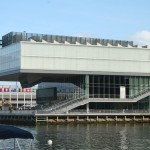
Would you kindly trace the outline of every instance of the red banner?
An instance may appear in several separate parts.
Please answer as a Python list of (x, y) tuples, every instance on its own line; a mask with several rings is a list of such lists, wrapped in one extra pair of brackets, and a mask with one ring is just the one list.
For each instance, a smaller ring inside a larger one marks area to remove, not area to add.
[(2, 92), (2, 88), (0, 88), (0, 92)]
[(31, 92), (31, 89), (30, 88), (26, 88), (26, 92)]
[(9, 88), (4, 88), (4, 92), (9, 92)]

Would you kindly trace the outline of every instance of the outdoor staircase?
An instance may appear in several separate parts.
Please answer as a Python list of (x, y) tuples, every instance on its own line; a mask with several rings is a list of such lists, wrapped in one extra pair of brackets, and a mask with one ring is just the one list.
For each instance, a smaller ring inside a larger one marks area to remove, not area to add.
[(87, 98), (89, 97), (88, 95), (84, 95), (75, 99), (70, 100), (66, 100), (56, 104), (51, 107), (50, 107), (44, 110), (50, 113), (67, 113), (68, 111), (73, 109), (79, 106), (84, 105), (90, 102), (136, 102), (140, 100), (149, 96), (150, 96), (150, 92), (149, 88), (148, 90), (140, 92), (136, 95), (130, 98), (123, 99), (117, 98)]
[[(81, 105), (83, 105), (85, 105), (81, 103), (83, 103), (83, 100), (87, 99), (85, 95), (79, 97), (78, 98), (65, 100), (59, 102), (44, 110), (47, 111), (50, 113), (56, 113), (54, 112), (60, 113), (58, 112), (62, 113), (67, 112), (67, 110), (70, 110), (78, 106), (80, 106), (80, 105), (79, 103), (80, 101)], [(73, 105), (76, 105), (76, 103), (79, 104), (79, 105), (75, 106)], [(65, 108), (70, 107), (71, 107), (67, 109)], [(73, 106), (72, 108), (71, 106)]]

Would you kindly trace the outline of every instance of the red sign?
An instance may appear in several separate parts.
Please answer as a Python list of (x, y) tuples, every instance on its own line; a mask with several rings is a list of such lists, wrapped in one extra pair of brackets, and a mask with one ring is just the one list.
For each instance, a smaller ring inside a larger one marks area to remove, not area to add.
[(0, 92), (2, 92), (2, 88), (0, 88)]
[(4, 92), (9, 92), (9, 88), (4, 88)]
[(31, 92), (31, 89), (30, 88), (26, 88), (26, 92)]

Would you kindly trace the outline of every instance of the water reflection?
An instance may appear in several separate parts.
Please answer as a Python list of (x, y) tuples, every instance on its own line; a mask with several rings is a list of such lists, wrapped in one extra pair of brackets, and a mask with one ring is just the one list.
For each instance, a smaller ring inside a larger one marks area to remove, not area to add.
[[(148, 132), (150, 128), (149, 124), (90, 124), (86, 125), (82, 124), (78, 125), (57, 125), (41, 126), (37, 126), (36, 129), (37, 134), (36, 135), (37, 143), (38, 143), (36, 148), (39, 149), (63, 149), (67, 150), (65, 149), (71, 150), (69, 149), (94, 150), (98, 149), (107, 150), (114, 150), (141, 149), (146, 149), (146, 147), (149, 147), (150, 143), (149, 141), (150, 135)], [(51, 146), (48, 145), (47, 142), (50, 138), (53, 142), (53, 145)]]
[(127, 131), (125, 127), (124, 129), (120, 131), (120, 135), (121, 145), (121, 150), (127, 150), (128, 149), (127, 140)]
[[(146, 124), (87, 124), (89, 125), (82, 124), (74, 125), (76, 124), (64, 125), (42, 125), (34, 127), (20, 127), (27, 130), (28, 130), (32, 132), (35, 138), (33, 145), (33, 150), (87, 150), (146, 150), (150, 149), (150, 126), (147, 122)], [(52, 139), (53, 143), (52, 145), (48, 145), (47, 141)]]

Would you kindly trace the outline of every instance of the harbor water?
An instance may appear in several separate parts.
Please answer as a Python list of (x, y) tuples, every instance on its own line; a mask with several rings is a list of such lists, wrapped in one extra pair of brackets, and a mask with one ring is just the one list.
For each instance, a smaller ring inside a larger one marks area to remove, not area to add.
[[(115, 124), (111, 123), (109, 124), (79, 124), (57, 125), (50, 125), (28, 126), (17, 126), (19, 127), (26, 130), (31, 131), (34, 136), (35, 140), (34, 138), (32, 145), (32, 150), (149, 150), (150, 148), (150, 124), (148, 123), (136, 123), (138, 124), (133, 123), (129, 123), (123, 124), (125, 123), (121, 123)], [(5, 146), (13, 143), (13, 141), (11, 140), (5, 140), (0, 142), (0, 146)], [(48, 145), (48, 140), (52, 140), (52, 145)], [(19, 141), (22, 145), (26, 140), (19, 140)], [(4, 143), (8, 143), (6, 145), (2, 144)], [(23, 147), (22, 147), (22, 149), (28, 149)]]

